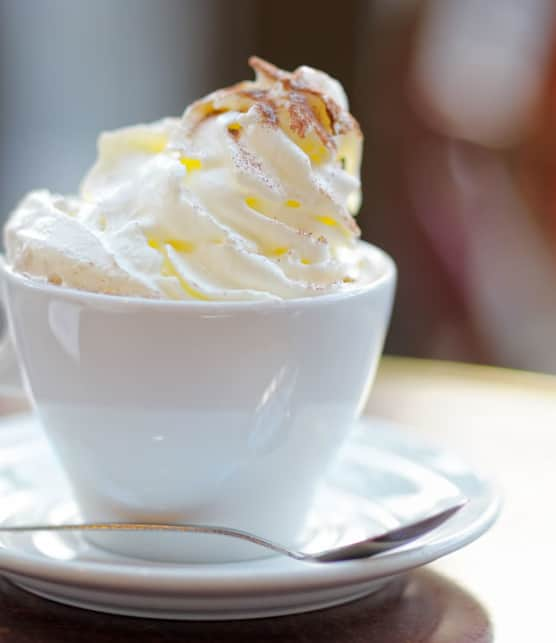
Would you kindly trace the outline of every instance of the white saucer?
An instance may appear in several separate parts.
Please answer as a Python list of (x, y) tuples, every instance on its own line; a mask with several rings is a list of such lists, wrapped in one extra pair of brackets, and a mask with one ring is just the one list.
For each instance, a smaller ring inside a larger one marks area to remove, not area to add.
[[(454, 457), (421, 441), (399, 427), (373, 417), (360, 423), (318, 498), (307, 535), (307, 549), (317, 550), (384, 530), (421, 516), (428, 508), (463, 494), (470, 500), (466, 506), (439, 529), (407, 547), (372, 559), (329, 564), (303, 563), (278, 556), (241, 563), (185, 565), (154, 563), (119, 556), (93, 547), (80, 534), (37, 533), (33, 535), (0, 535), (0, 572), (22, 588), (55, 601), (104, 612), (155, 618), (210, 620), (256, 618), (308, 611), (340, 604), (379, 590), (394, 576), (461, 548), (482, 534), (495, 521), (500, 501), (491, 483)], [(27, 414), (0, 419), (0, 523), (16, 524), (73, 521), (78, 518), (69, 489), (35, 419)]]

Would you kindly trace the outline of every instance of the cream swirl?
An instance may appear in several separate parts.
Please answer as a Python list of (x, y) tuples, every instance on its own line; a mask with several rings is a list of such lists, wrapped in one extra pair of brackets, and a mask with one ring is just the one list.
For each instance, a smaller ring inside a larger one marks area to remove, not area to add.
[(306, 297), (353, 287), (371, 280), (374, 271), (359, 241), (359, 230), (353, 217), (360, 200), (359, 172), (362, 138), (358, 125), (349, 112), (346, 97), (339, 83), (323, 73), (304, 66), (289, 74), (255, 57), (249, 61), (257, 73), (256, 79), (215, 92), (191, 105), (180, 119), (169, 119), (101, 134), (97, 162), (82, 183), (80, 197), (65, 197), (38, 190), (27, 196), (11, 216), (4, 230), (8, 261), (15, 270), (67, 286), (103, 293), (182, 299), (215, 300)]

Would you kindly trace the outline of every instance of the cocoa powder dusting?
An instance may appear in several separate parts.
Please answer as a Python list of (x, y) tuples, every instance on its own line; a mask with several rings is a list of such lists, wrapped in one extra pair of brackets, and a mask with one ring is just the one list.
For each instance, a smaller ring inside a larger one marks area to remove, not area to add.
[[(335, 149), (335, 136), (352, 132), (361, 137), (361, 132), (357, 121), (333, 99), (307, 83), (300, 67), (292, 73), (281, 70), (272, 64), (253, 55), (249, 60), (249, 64), (257, 74), (258, 87), (251, 82), (244, 81), (215, 92), (193, 104), (186, 114), (185, 120), (189, 120), (189, 132), (191, 132), (202, 122), (229, 110), (244, 112), (255, 105), (258, 109), (261, 120), (267, 126), (275, 127), (279, 126), (279, 113), (286, 112), (290, 118), (288, 125), (295, 134), (303, 139), (312, 130), (327, 149)], [(238, 100), (247, 104), (242, 107), (238, 107)], [(326, 116), (327, 121), (323, 122), (323, 112)]]

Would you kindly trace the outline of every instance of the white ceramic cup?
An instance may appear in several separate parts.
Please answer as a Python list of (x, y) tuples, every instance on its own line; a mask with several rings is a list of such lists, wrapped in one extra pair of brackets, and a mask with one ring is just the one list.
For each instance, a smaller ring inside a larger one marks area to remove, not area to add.
[[(102, 295), (46, 284), (15, 273), (2, 264), (3, 299), (25, 387), (71, 484), (82, 518), (91, 521), (156, 521), (213, 524), (247, 530), (287, 545), (297, 545), (317, 487), (365, 403), (381, 352), (391, 310), (396, 274), (394, 263), (384, 252), (366, 243), (366, 249), (377, 268), (377, 277), (361, 289), (312, 298), (272, 302), (177, 302)], [(266, 552), (255, 546), (218, 536), (111, 532), (89, 536), (97, 545), (132, 556), (163, 561), (216, 562), (258, 557)]]

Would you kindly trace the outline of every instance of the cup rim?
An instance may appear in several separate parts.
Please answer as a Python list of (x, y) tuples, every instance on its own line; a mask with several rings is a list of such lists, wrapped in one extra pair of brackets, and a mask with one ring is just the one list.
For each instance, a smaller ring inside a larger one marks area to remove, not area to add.
[(11, 280), (29, 289), (44, 292), (82, 302), (88, 301), (112, 305), (121, 305), (127, 308), (131, 306), (149, 309), (181, 309), (218, 311), (223, 310), (266, 309), (291, 305), (300, 306), (311, 306), (347, 300), (376, 291), (384, 284), (395, 280), (397, 273), (396, 264), (390, 255), (380, 248), (361, 239), (358, 243), (363, 244), (366, 254), (370, 254), (379, 268), (379, 274), (369, 282), (346, 290), (307, 297), (299, 297), (288, 299), (254, 300), (175, 300), (100, 293), (69, 287), (55, 285), (13, 270), (7, 263), (4, 255), (0, 254), (0, 273)]

